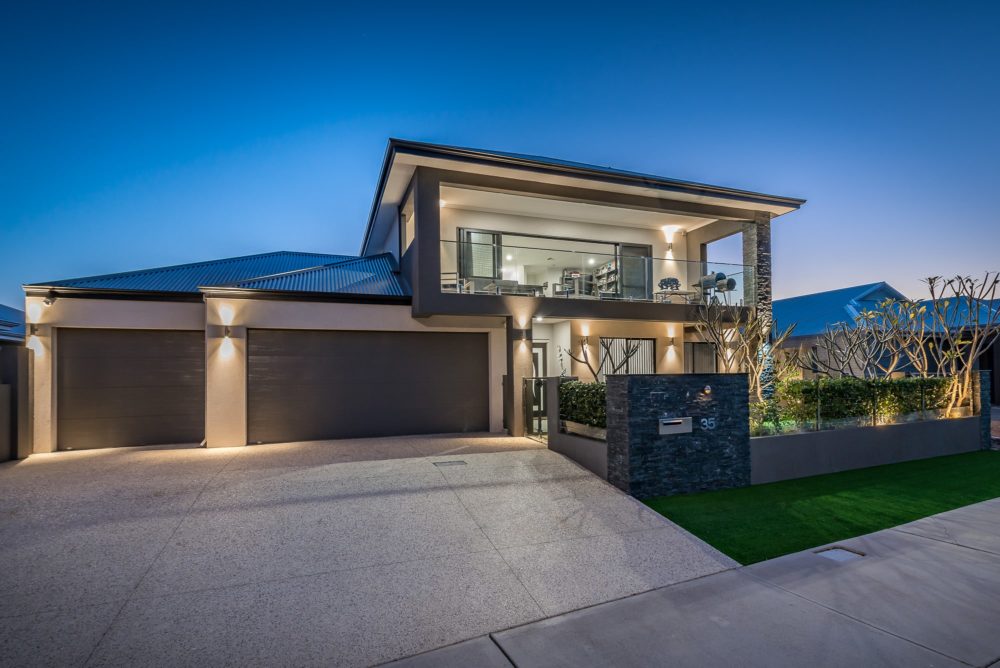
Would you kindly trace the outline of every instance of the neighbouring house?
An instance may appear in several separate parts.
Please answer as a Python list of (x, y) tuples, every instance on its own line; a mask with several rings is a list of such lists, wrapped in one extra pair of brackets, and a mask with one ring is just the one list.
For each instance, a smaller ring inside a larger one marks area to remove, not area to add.
[(25, 332), (25, 316), (24, 312), (9, 306), (0, 304), (0, 345), (19, 344), (23, 343)]
[[(209, 447), (364, 436), (473, 431), (525, 433), (530, 378), (568, 374), (590, 379), (588, 368), (570, 359), (587, 345), (595, 367), (607, 355), (623, 366), (627, 373), (683, 373), (692, 335), (687, 329), (699, 305), (716, 299), (769, 311), (771, 288), (770, 232), (772, 219), (799, 208), (805, 201), (539, 157), (390, 140), (358, 256), (280, 252), (77, 279), (49, 281), (24, 285), (33, 359), (34, 451), (204, 441)], [(707, 245), (731, 235), (742, 235), (743, 264), (727, 265), (710, 261)]]
[[(887, 299), (906, 301), (907, 297), (884, 281), (810, 294), (772, 301), (772, 311), (775, 324), (779, 331), (794, 324), (793, 334), (786, 341), (782, 347), (796, 350), (804, 357), (809, 350), (818, 344), (823, 334), (830, 328), (840, 323), (853, 327), (857, 317), (865, 310), (875, 310), (879, 303)], [(994, 405), (1000, 404), (1000, 376), (996, 372), (1000, 367), (1000, 339), (983, 352), (979, 359), (979, 367), (991, 371), (991, 398)], [(808, 377), (815, 375), (807, 370), (803, 374)], [(993, 307), (1000, 307), (1000, 300), (996, 300)], [(984, 324), (988, 317), (984, 316), (981, 320)]]

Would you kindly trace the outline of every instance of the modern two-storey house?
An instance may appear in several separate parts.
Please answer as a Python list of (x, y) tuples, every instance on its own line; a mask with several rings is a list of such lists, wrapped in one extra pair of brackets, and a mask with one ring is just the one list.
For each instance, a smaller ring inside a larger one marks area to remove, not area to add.
[[(717, 300), (770, 310), (770, 232), (772, 219), (801, 207), (804, 201), (537, 157), (392, 140), (388, 146), (359, 256), (282, 252), (117, 274), (25, 285), (29, 345), (33, 350), (34, 451), (204, 441), (209, 447), (363, 436), (470, 431), (525, 432), (525, 378), (566, 375), (593, 378), (587, 366), (572, 359), (587, 356), (596, 369), (605, 355), (621, 373), (674, 373), (713, 370), (714, 354), (689, 331), (698, 306)], [(742, 235), (743, 263), (719, 264), (707, 257), (707, 244), (732, 235)]]

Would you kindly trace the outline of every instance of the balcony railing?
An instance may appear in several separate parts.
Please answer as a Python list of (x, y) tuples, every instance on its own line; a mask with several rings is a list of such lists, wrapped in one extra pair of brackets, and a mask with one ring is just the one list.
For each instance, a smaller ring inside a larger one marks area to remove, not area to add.
[(441, 290), (447, 293), (498, 295), (689, 304), (706, 304), (715, 301), (737, 305), (754, 303), (753, 267), (715, 262), (705, 262), (539, 248), (517, 247), (450, 241), (441, 241)]

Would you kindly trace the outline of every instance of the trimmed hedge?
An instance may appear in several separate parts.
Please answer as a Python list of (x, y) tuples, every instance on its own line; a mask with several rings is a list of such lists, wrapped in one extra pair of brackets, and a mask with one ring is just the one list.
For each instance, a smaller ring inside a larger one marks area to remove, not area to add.
[(606, 429), (606, 383), (587, 383), (576, 381), (568, 381), (560, 384), (559, 389), (560, 419), (576, 422)]
[(818, 409), (821, 421), (854, 418), (885, 420), (897, 416), (947, 408), (952, 379), (947, 377), (917, 377), (893, 379), (862, 379), (850, 377), (810, 380), (790, 380), (779, 384), (772, 400), (751, 405), (751, 431), (756, 435), (779, 433), (800, 424), (815, 424)]
[(821, 418), (831, 419), (874, 415), (885, 417), (947, 407), (949, 390), (953, 379), (944, 377), (885, 379), (863, 379), (843, 377), (817, 380), (792, 380), (781, 384), (776, 394), (781, 414), (792, 419), (803, 421), (815, 419), (818, 401)]

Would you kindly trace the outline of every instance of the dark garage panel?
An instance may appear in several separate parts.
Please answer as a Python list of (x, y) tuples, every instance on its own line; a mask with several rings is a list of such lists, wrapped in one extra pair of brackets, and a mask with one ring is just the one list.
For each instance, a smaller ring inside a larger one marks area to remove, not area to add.
[(453, 333), (340, 331), (250, 330), (248, 337), (248, 442), (259, 443), (430, 433), (487, 431), (489, 427), (489, 390), (488, 335), (484, 333)]
[(57, 436), (59, 449), (80, 449), (155, 444), (200, 442), (204, 435), (205, 405), (205, 370), (204, 333), (200, 331), (70, 329), (60, 328), (57, 334)]

